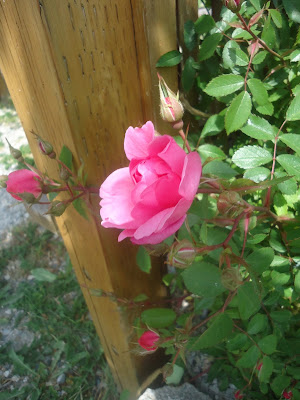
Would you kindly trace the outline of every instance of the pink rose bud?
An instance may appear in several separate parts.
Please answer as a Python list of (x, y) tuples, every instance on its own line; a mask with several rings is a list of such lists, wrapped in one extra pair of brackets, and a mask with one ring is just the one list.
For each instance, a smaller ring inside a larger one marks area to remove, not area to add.
[[(177, 123), (181, 121), (184, 113), (184, 109), (179, 99), (179, 93), (176, 94), (169, 89), (165, 82), (163, 78), (158, 74), (159, 82), (160, 104), (160, 108), (161, 116), (163, 120), (171, 123)], [(181, 126), (178, 128), (180, 129), (183, 127)]]
[[(16, 199), (20, 201), (23, 200), (20, 195), (26, 193), (33, 194), (34, 198), (38, 198), (42, 193), (42, 181), (39, 175), (32, 171), (27, 169), (22, 169), (13, 172), (9, 174), (8, 179), (6, 183), (7, 185), (6, 190)], [(32, 199), (32, 196), (29, 197)]]
[(156, 333), (152, 331), (145, 331), (138, 340), (139, 345), (143, 348), (148, 351), (155, 351), (157, 348), (157, 346), (155, 346), (155, 343), (159, 340), (160, 336)]
[(125, 136), (124, 146), (126, 155), (130, 162), (129, 167), (119, 169), (111, 173), (102, 184), (100, 188), (101, 206), (100, 214), (102, 219), (101, 225), (107, 228), (116, 228), (124, 230), (119, 235), (119, 241), (129, 237), (134, 244), (158, 244), (176, 232), (184, 222), (188, 210), (192, 204), (198, 188), (202, 169), (200, 155), (196, 152), (186, 153), (175, 141), (170, 135), (156, 136), (152, 122), (148, 121), (145, 125), (140, 128), (129, 127)]
[(44, 140), (43, 140), (38, 136), (37, 135), (39, 149), (41, 152), (43, 154), (47, 156), (48, 156), (53, 159), (56, 157), (56, 153), (53, 150), (53, 146), (48, 142)]
[(169, 264), (175, 267), (182, 268), (186, 268), (192, 264), (197, 254), (195, 248), (192, 243), (185, 239), (183, 240), (175, 243), (172, 247), (170, 252), (168, 256), (168, 264)]
[(226, 7), (233, 12), (236, 13), (240, 11), (243, 0), (223, 0), (223, 3), (225, 7)]
[(69, 204), (70, 203), (63, 203), (65, 202), (55, 200), (55, 201), (52, 202), (50, 207), (48, 211), (44, 214), (48, 214), (57, 217), (61, 216), (65, 211)]
[(260, 371), (263, 365), (262, 361), (261, 364), (260, 362), (257, 366), (257, 370)]
[(240, 393), (242, 392), (239, 390), (235, 392), (234, 397), (235, 400), (240, 400), (244, 398), (244, 395)]
[(21, 151), (11, 146), (11, 145), (7, 139), (6, 140), (9, 146), (10, 153), (13, 158), (19, 162), (21, 162), (21, 164), (24, 160), (22, 156), (22, 155)]
[(292, 399), (293, 397), (293, 395), (292, 391), (287, 392), (285, 389), (284, 392), (282, 394), (285, 399)]
[(6, 175), (0, 175), (0, 188), (5, 188), (7, 187), (7, 183), (6, 183), (8, 179), (8, 176)]

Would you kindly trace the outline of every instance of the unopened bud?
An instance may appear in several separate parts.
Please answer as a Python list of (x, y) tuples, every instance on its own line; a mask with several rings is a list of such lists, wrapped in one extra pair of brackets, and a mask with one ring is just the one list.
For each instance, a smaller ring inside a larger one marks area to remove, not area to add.
[(49, 210), (45, 213), (56, 217), (57, 217), (61, 216), (69, 205), (69, 203), (65, 203), (61, 201), (56, 201), (56, 200), (52, 202), (50, 207)]
[(226, 7), (233, 12), (236, 13), (240, 11), (243, 0), (223, 0), (223, 3), (225, 7)]
[(149, 255), (154, 256), (161, 256), (165, 254), (168, 251), (169, 247), (166, 243), (158, 243), (160, 244), (150, 245), (144, 245), (145, 248), (149, 254)]
[(158, 74), (159, 82), (160, 104), (160, 109), (162, 120), (172, 123), (181, 121), (184, 113), (184, 109), (182, 104), (179, 100), (179, 92), (176, 96), (173, 90), (172, 92), (166, 84), (163, 78)]
[(185, 239), (181, 241), (177, 243), (176, 243), (172, 246), (168, 256), (168, 264), (169, 264), (175, 267), (182, 268), (186, 268), (192, 264), (197, 254), (196, 250), (192, 243), (191, 243), (187, 240)]
[(17, 193), (17, 196), (23, 201), (28, 204), (34, 204), (38, 202), (38, 200), (32, 193), (28, 192), (25, 192), (21, 193)]
[(62, 167), (60, 169), (60, 178), (64, 181), (68, 181), (69, 177), (70, 177), (70, 173), (66, 168)]
[(6, 140), (9, 146), (10, 153), (13, 158), (19, 162), (23, 162), (24, 160), (22, 156), (22, 155), (21, 151), (11, 146), (11, 145), (7, 139)]
[(8, 177), (7, 175), (6, 175), (0, 175), (0, 188), (6, 188), (7, 186), (6, 181), (7, 183)]
[(217, 205), (219, 212), (223, 215), (234, 218), (235, 217), (240, 214), (243, 209), (244, 209), (244, 205), (241, 197), (238, 193), (231, 191), (226, 191), (222, 193), (221, 193), (218, 200)]
[(42, 140), (39, 136), (38, 138), (38, 142), (39, 150), (40, 150), (42, 154), (47, 155), (51, 154), (53, 151), (53, 146), (48, 142), (44, 140)]
[(221, 279), (223, 286), (227, 289), (231, 291), (233, 291), (237, 288), (243, 283), (242, 278), (239, 271), (235, 268), (227, 268), (222, 270), (222, 274)]

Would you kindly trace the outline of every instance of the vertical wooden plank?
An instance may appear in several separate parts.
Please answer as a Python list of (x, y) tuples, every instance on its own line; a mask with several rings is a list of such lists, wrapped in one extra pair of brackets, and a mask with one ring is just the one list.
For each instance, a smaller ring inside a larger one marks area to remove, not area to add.
[[(155, 8), (147, 7), (150, 3), (145, 1), (142, 8), (132, 0), (113, 1), (63, 0), (12, 0), (0, 3), (0, 66), (31, 146), (38, 167), (52, 176), (58, 173), (55, 161), (44, 158), (38, 151), (31, 131), (34, 131), (53, 144), (57, 152), (64, 143), (70, 148), (74, 155), (77, 166), (84, 161), (88, 175), (88, 183), (99, 186), (108, 174), (126, 162), (123, 149), (124, 132), (129, 125), (137, 126), (145, 121), (145, 116), (153, 119), (153, 109), (147, 106), (156, 102), (153, 92), (153, 70), (150, 77), (141, 57), (141, 41), (137, 34), (136, 6), (145, 17), (144, 23), (148, 25), (156, 13), (169, 17), (168, 11), (163, 6), (164, 2), (155, 2)], [(64, 215), (56, 220), (58, 224), (105, 352), (107, 359), (119, 388), (129, 388), (134, 399), (140, 383), (150, 371), (156, 364), (147, 358), (136, 357), (132, 351), (133, 338), (129, 320), (133, 316), (120, 310), (110, 299), (91, 296), (89, 289), (102, 289), (119, 297), (132, 298), (142, 292), (154, 299), (164, 295), (164, 291), (160, 285), (161, 270), (155, 267), (149, 277), (137, 269), (135, 262), (136, 248), (127, 242), (117, 243), (117, 231), (99, 228), (99, 219), (85, 221), (70, 206)], [(158, 41), (163, 27), (158, 25), (160, 33), (148, 30), (145, 35), (146, 41), (156, 39), (155, 52), (149, 50), (148, 56), (149, 66), (156, 62), (157, 54), (173, 49), (174, 43), (170, 44), (171, 48)], [(94, 210), (98, 213), (97, 198)]]

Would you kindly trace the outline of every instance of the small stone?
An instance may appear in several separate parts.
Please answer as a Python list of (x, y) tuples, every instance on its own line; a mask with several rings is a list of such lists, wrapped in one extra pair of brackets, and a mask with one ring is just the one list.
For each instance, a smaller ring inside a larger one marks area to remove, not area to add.
[(18, 382), (20, 378), (19, 376), (15, 375), (10, 379), (14, 382)]
[(66, 377), (64, 373), (60, 375), (59, 375), (56, 382), (57, 382), (57, 384), (61, 385), (65, 383), (66, 379)]
[(3, 374), (4, 377), (7, 378), (8, 378), (9, 374), (10, 376), (10, 371), (8, 370), (6, 370)]

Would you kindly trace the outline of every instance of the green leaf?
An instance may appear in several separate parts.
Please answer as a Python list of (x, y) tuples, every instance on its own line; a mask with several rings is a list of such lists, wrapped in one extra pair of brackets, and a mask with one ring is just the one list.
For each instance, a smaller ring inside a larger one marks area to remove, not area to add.
[(246, 258), (246, 262), (250, 265), (252, 270), (256, 273), (260, 275), (261, 274), (265, 271), (268, 270), (274, 258), (274, 252), (272, 248), (268, 247), (266, 247), (256, 250), (252, 253)]
[(255, 79), (249, 79), (247, 83), (253, 96), (253, 97), (255, 100), (259, 105), (263, 105), (268, 102), (268, 93), (264, 85), (261, 80), (257, 79), (253, 78)]
[(275, 270), (271, 272), (271, 275), (272, 281), (275, 287), (277, 286), (281, 287), (287, 283), (290, 279), (290, 273), (281, 273)]
[(163, 328), (167, 327), (172, 324), (175, 320), (176, 319), (176, 315), (174, 311), (170, 309), (164, 308), (151, 308), (153, 309), (149, 309), (142, 312), (141, 317), (142, 322), (152, 328)]
[(201, 15), (197, 20), (194, 25), (195, 25), (195, 30), (198, 35), (201, 35), (208, 32), (213, 28), (215, 27), (215, 22), (213, 18), (209, 15)]
[(10, 358), (14, 365), (23, 370), (25, 370), (29, 372), (31, 374), (35, 376), (38, 376), (38, 374), (27, 365), (24, 363), (22, 358), (16, 354), (12, 347), (8, 353), (9, 358)]
[(261, 182), (266, 180), (270, 174), (270, 170), (264, 167), (255, 167), (257, 168), (250, 169), (245, 171), (244, 176), (245, 179), (249, 179), (257, 183)]
[(204, 297), (214, 297), (220, 294), (225, 291), (225, 289), (221, 281), (221, 271), (215, 266), (211, 264), (206, 262), (201, 261), (195, 263), (184, 271), (182, 275), (185, 285), (190, 292), (197, 295)]
[(227, 349), (232, 352), (237, 350), (241, 350), (246, 344), (248, 340), (247, 336), (246, 335), (242, 333), (239, 333), (234, 336), (234, 337), (229, 339), (226, 344)]
[(290, 320), (292, 316), (292, 314), (290, 311), (286, 310), (281, 310), (283, 311), (272, 311), (270, 314), (271, 318), (276, 322), (281, 323), (288, 323)]
[(203, 61), (208, 59), (213, 56), (214, 53), (217, 47), (223, 36), (219, 33), (215, 33), (211, 35), (206, 37), (202, 43), (199, 52), (198, 59), (199, 61)]
[[(167, 385), (171, 385), (171, 384), (175, 385), (179, 385), (184, 373), (184, 369), (180, 366), (176, 364), (175, 363), (172, 367), (173, 369), (172, 374), (166, 377), (165, 381)], [(170, 365), (172, 364), (167, 364)]]
[(224, 128), (224, 115), (219, 114), (215, 114), (210, 117), (206, 122), (201, 133), (201, 138), (203, 138), (207, 136), (212, 136), (216, 135), (221, 132)]
[(130, 398), (130, 391), (128, 389), (124, 389), (124, 391), (123, 389), (120, 395), (120, 399), (118, 400), (129, 400)]
[(295, 288), (295, 289), (299, 294), (300, 292), (300, 271), (298, 271), (295, 276), (294, 284)]
[(199, 350), (215, 346), (216, 345), (224, 340), (231, 334), (233, 327), (233, 323), (230, 317), (226, 313), (222, 313), (216, 317), (213, 322), (209, 327), (200, 337), (193, 340), (190, 339), (188, 346), (188, 350)]
[(249, 61), (249, 59), (247, 55), (243, 52), (238, 44), (234, 41), (228, 41), (224, 47), (222, 55), (225, 68), (229, 68), (233, 69), (236, 65), (239, 66), (244, 66), (248, 65)]
[(258, 378), (260, 382), (269, 382), (269, 378), (271, 377), (273, 370), (273, 362), (271, 358), (267, 356), (264, 356), (262, 361), (262, 365), (260, 370), (258, 374)]
[(89, 220), (86, 208), (86, 204), (82, 198), (76, 198), (72, 203), (72, 204), (75, 209), (81, 216), (87, 220)]
[(252, 64), (257, 65), (262, 63), (265, 59), (268, 54), (268, 52), (264, 50), (263, 51), (259, 51), (254, 57), (252, 61)]
[(252, 317), (249, 323), (247, 328), (247, 332), (251, 335), (257, 334), (258, 333), (264, 330), (267, 326), (268, 320), (266, 315), (258, 313)]
[(139, 246), (136, 256), (136, 262), (142, 272), (150, 273), (151, 269), (151, 258), (144, 246)]
[(257, 362), (259, 358), (261, 353), (260, 352), (256, 345), (253, 345), (253, 346), (249, 348), (247, 352), (243, 354), (241, 358), (237, 361), (236, 366), (239, 368), (253, 368)]
[(177, 50), (173, 50), (173, 51), (168, 52), (161, 56), (157, 62), (156, 65), (156, 67), (169, 67), (177, 65), (181, 62), (182, 58), (182, 54), (178, 51)]
[(188, 50), (191, 51), (193, 50), (197, 43), (197, 38), (194, 23), (193, 21), (189, 20), (184, 25), (184, 42)]
[(226, 159), (226, 155), (225, 154), (219, 147), (209, 144), (205, 144), (198, 147), (197, 150), (199, 153), (202, 159), (202, 161), (204, 161), (208, 158), (223, 160)]
[(298, 134), (285, 134), (281, 136), (280, 135), (280, 140), (300, 155), (300, 135)]
[(271, 17), (277, 28), (282, 28), (282, 17), (279, 11), (275, 9), (270, 9), (268, 10), (271, 16)]
[(229, 179), (237, 175), (237, 172), (233, 169), (226, 163), (221, 161), (213, 161), (206, 164), (203, 168), (203, 174), (207, 174), (217, 176), (221, 178), (228, 179)]
[(263, 105), (259, 105), (259, 104), (255, 102), (255, 99), (253, 102), (254, 106), (259, 113), (265, 115), (272, 116), (274, 112), (274, 107), (272, 103), (270, 102), (268, 102)]
[(285, 389), (289, 386), (291, 379), (290, 377), (286, 376), (279, 375), (273, 380), (271, 384), (271, 388), (276, 395), (281, 396), (282, 393), (284, 389)]
[(241, 168), (248, 169), (263, 165), (269, 163), (273, 158), (270, 152), (262, 147), (256, 146), (244, 146), (236, 151), (233, 156), (232, 160), (237, 166)]
[[(300, 50), (298, 49), (294, 51), (289, 55), (290, 62), (291, 61), (292, 62), (299, 62), (300, 60)], [(295, 92), (294, 90), (295, 88), (293, 89), (293, 93), (296, 94), (300, 88), (297, 84), (298, 88)]]
[(299, 0), (282, 0), (283, 2), (284, 7), (290, 19), (297, 23), (300, 23), (300, 5)]
[(43, 268), (38, 268), (31, 270), (31, 273), (37, 281), (46, 282), (53, 282), (56, 280), (57, 276), (49, 271)]
[(229, 74), (224, 74), (226, 75), (221, 75), (215, 78), (209, 82), (204, 91), (209, 95), (212, 96), (216, 97), (225, 96), (229, 94), (233, 93), (240, 89), (244, 84), (244, 79), (243, 77), (239, 75)]
[(59, 160), (65, 164), (71, 171), (72, 169), (72, 161), (73, 157), (71, 152), (69, 148), (67, 146), (63, 145), (59, 158)]
[(272, 354), (275, 352), (277, 345), (277, 339), (275, 335), (269, 335), (262, 338), (262, 339), (258, 341), (258, 345), (265, 354), (268, 355)]
[(233, 100), (226, 113), (225, 120), (225, 127), (228, 135), (229, 134), (239, 129), (244, 125), (248, 118), (251, 112), (252, 105), (251, 98), (248, 92), (245, 91), (241, 93)]
[(292, 101), (287, 111), (286, 115), (286, 119), (289, 121), (295, 121), (300, 119), (300, 94), (299, 94), (295, 96), (295, 97)]
[(270, 14), (267, 19), (264, 23), (261, 38), (270, 48), (273, 48), (275, 46), (276, 42), (276, 35), (274, 27), (271, 21), (271, 19)]
[(193, 86), (196, 74), (196, 72), (193, 66), (195, 62), (193, 58), (194, 57), (190, 57), (186, 60), (182, 74), (182, 83), (184, 91), (188, 92)]
[(300, 157), (288, 154), (284, 154), (276, 157), (276, 159), (289, 175), (294, 175), (297, 180), (300, 180)]
[(256, 290), (253, 282), (245, 282), (243, 285), (238, 288), (238, 292), (237, 296), (238, 302), (238, 306), (241, 317), (241, 319), (246, 320), (248, 319), (255, 313), (260, 309), (260, 301), (259, 295)]

